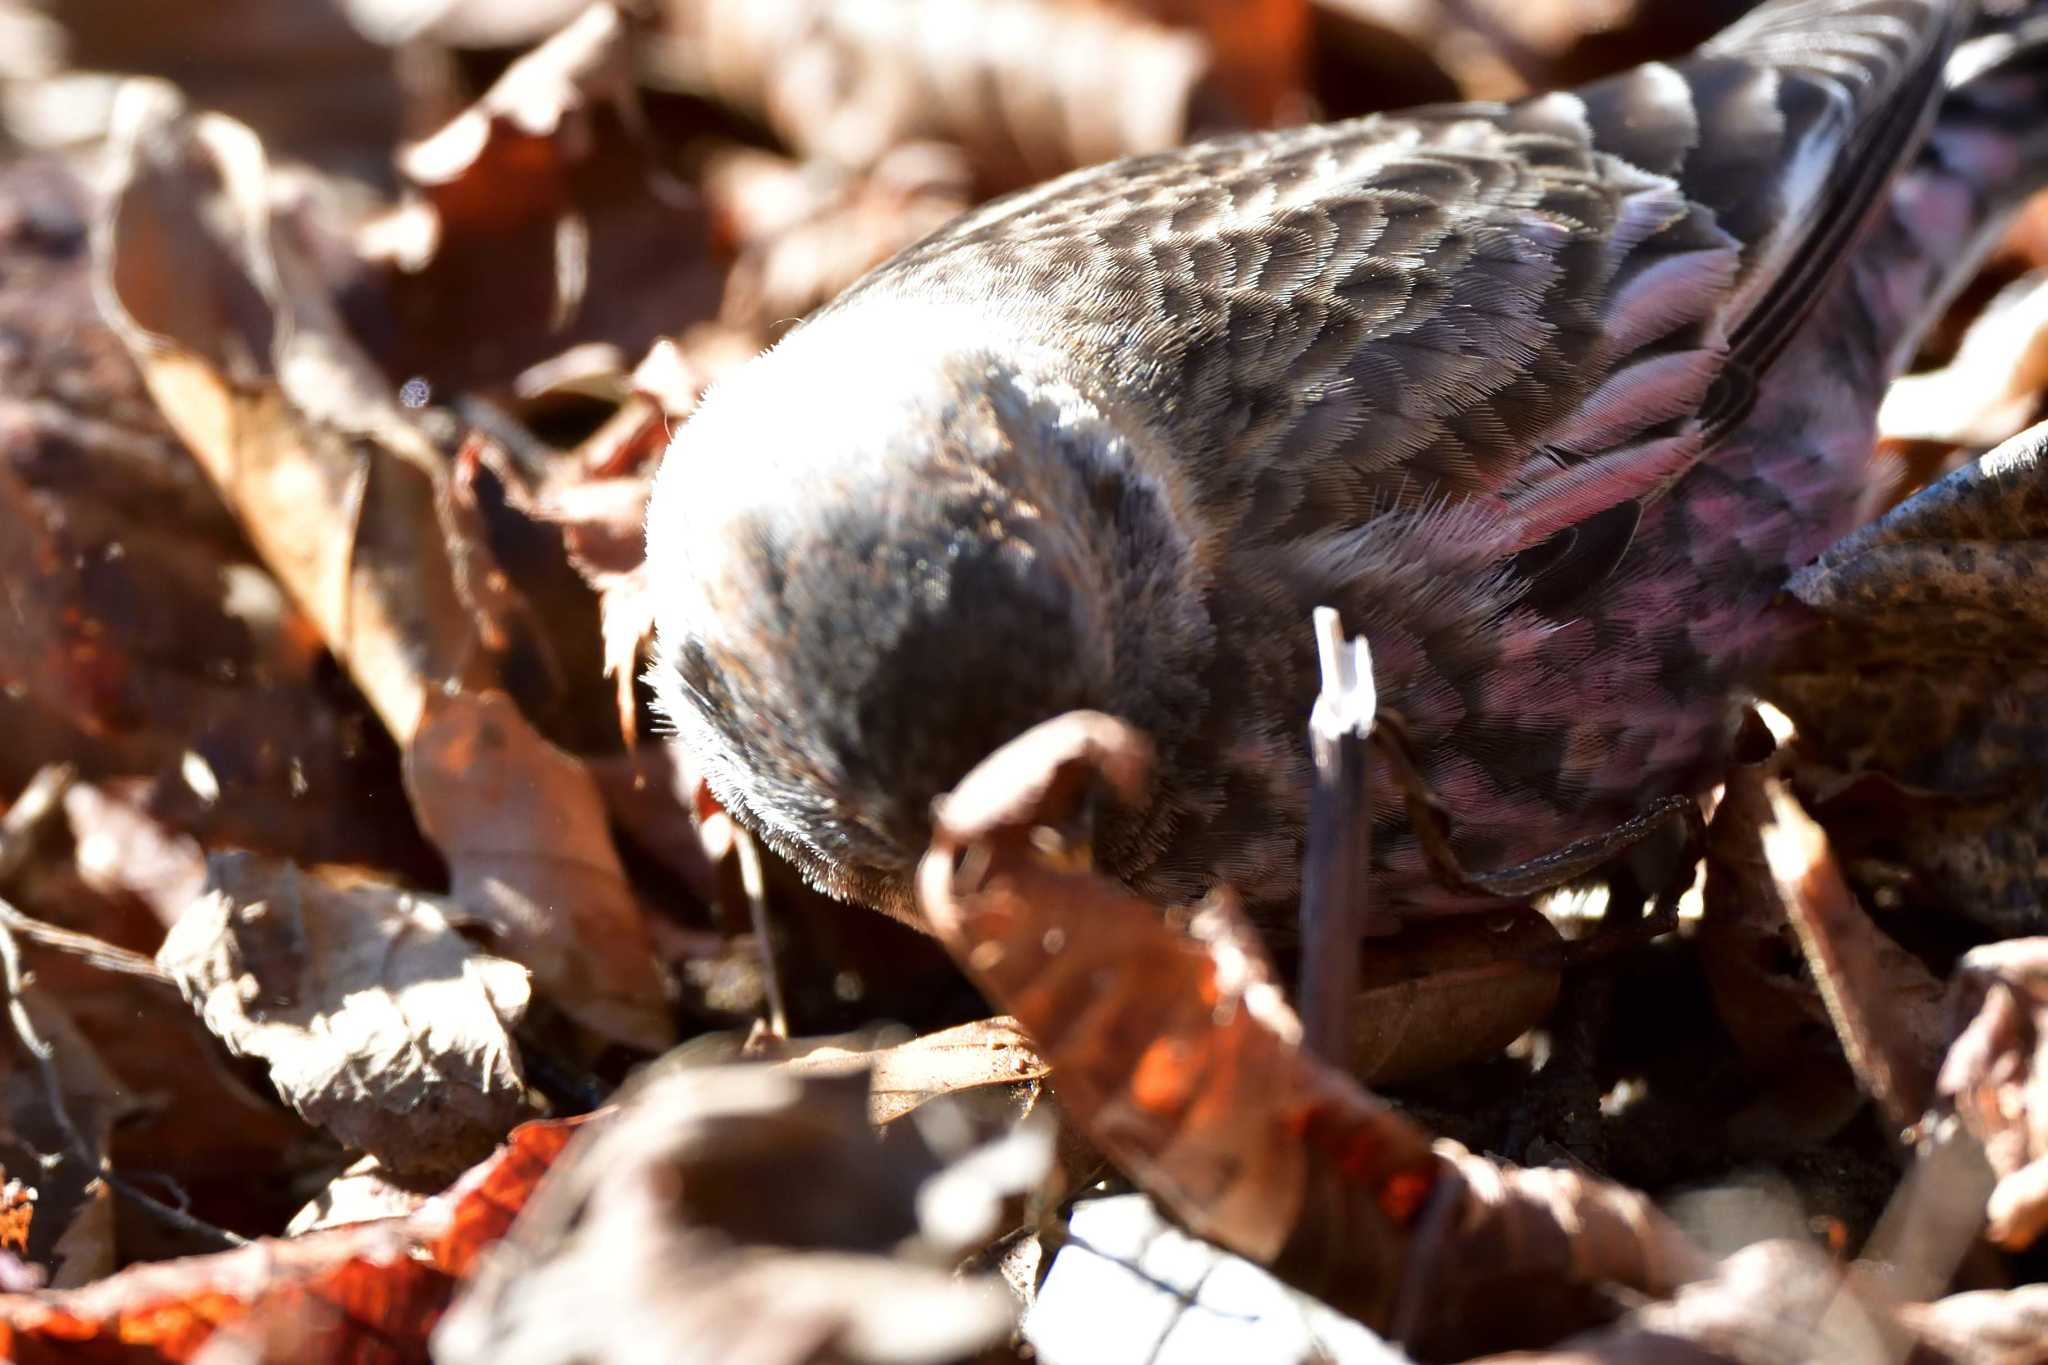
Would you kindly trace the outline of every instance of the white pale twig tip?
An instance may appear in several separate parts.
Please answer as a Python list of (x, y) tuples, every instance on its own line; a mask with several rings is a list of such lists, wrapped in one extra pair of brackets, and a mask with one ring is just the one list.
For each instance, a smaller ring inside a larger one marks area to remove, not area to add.
[(1363, 736), (1370, 733), (1377, 707), (1376, 690), (1369, 646), (1363, 636), (1346, 640), (1341, 620), (1336, 608), (1315, 607), (1312, 618), (1321, 666), (1321, 688), (1311, 715), (1311, 727), (1319, 734), (1332, 738), (1348, 733)]

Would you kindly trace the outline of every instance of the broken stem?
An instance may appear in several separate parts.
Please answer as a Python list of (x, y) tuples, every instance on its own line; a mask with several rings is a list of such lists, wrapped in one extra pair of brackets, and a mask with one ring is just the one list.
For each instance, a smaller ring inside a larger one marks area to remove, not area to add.
[(1311, 713), (1309, 729), (1315, 771), (1300, 909), (1301, 949), (1298, 989), (1306, 1050), (1347, 1071), (1356, 1045), (1354, 1019), (1360, 974), (1359, 949), (1370, 923), (1369, 885), (1371, 844), (1371, 737), (1377, 705), (1370, 652), (1363, 638), (1345, 640), (1338, 612), (1325, 606), (1314, 611), (1323, 685)]

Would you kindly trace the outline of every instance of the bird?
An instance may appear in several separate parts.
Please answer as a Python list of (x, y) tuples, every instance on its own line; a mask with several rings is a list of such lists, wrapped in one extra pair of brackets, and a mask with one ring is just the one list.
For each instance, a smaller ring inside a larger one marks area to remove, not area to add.
[[(1227, 886), (1270, 922), (1298, 895), (1313, 774), (1304, 729), (1319, 684), (1311, 610), (1330, 605), (1368, 644), (1380, 706), (1398, 712), (1465, 867), (1522, 868), (1720, 780), (1757, 681), (1802, 626), (1779, 592), (1789, 574), (1850, 528), (1870, 479), (1876, 406), (1918, 339), (2044, 168), (2043, 5), (1919, 0), (1769, 0), (1688, 56), (1512, 103), (1461, 103), (1204, 141), (1083, 169), (975, 209), (887, 261), (709, 392), (666, 450), (648, 503), (646, 568), (656, 628), (648, 679), (661, 712), (728, 812), (827, 893), (918, 922), (912, 884), (938, 799), (988, 753), (1041, 720), (1081, 709), (1109, 713), (1148, 735), (1157, 757), (1144, 797), (1097, 813), (1094, 866), (1166, 906)], [(1372, 896), (1404, 918), (1476, 910), (1487, 897), (1436, 872), (1396, 790), (1370, 792)]]

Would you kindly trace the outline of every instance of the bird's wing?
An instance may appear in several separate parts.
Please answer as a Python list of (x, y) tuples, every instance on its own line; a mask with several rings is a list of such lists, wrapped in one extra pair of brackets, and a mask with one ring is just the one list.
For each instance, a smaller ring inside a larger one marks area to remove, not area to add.
[(1023, 317), (1073, 359), (1076, 381), (1129, 401), (1187, 454), (1197, 499), (1244, 543), (1367, 518), (1388, 507), (1473, 498), (1497, 501), (1515, 528), (1501, 547), (1532, 579), (1531, 594), (1564, 600), (1605, 572), (1626, 548), (1639, 502), (1671, 484), (1744, 412), (1755, 383), (1810, 309), (1878, 195), (1913, 146), (1970, 6), (1948, 0), (1776, 0), (1681, 63), (1648, 65), (1582, 89), (1509, 106), (1464, 105), (1221, 140), (1081, 171), (970, 214), (883, 268), (834, 307), (855, 307), (878, 291), (950, 298)]

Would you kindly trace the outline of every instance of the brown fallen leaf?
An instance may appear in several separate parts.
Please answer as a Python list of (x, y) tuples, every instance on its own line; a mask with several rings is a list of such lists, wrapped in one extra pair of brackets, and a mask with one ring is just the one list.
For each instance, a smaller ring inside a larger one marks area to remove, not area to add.
[(490, 930), (501, 952), (531, 969), (537, 984), (568, 1016), (601, 1037), (656, 1053), (673, 1042), (675, 1027), (641, 911), (618, 859), (597, 785), (581, 762), (545, 741), (501, 692), (465, 692), (432, 697), (406, 758), (406, 783), (422, 825), (450, 865), (452, 899), (464, 920)]
[(409, 1225), (433, 1263), (459, 1279), (470, 1279), (482, 1254), (506, 1234), (544, 1177), (580, 1131), (587, 1126), (608, 1122), (616, 1111), (610, 1108), (593, 1114), (525, 1123), (514, 1130), (496, 1153), (467, 1172), (451, 1186), (412, 1215)]
[(1472, 1365), (1720, 1365), (1756, 1365), (1780, 1361), (1825, 1361), (1832, 1365), (1884, 1365), (1906, 1359), (1912, 1343), (1881, 1292), (1834, 1266), (1815, 1247), (1778, 1239), (1755, 1243), (1726, 1258), (1711, 1276), (1684, 1287), (1671, 1300), (1640, 1306), (1613, 1326), (1559, 1343), (1554, 1349), (1485, 1358)]
[(16, 1179), (7, 1179), (0, 1187), (0, 1250), (17, 1255), (26, 1254), (36, 1198), (33, 1188)]
[(1881, 435), (1893, 440), (1930, 440), (1952, 445), (1993, 446), (2018, 434), (2035, 414), (2043, 388), (2048, 388), (2048, 271), (2035, 270), (2006, 286), (1988, 302), (1964, 334), (1952, 362), (1939, 369), (1900, 377), (1887, 391), (1877, 419)]
[(893, 149), (912, 142), (949, 141), (965, 149), (985, 190), (1014, 188), (1078, 166), (1177, 145), (1195, 131), (1225, 123), (1221, 99), (1208, 80), (1208, 46), (1192, 34), (1106, 11), (1060, 5), (1053, 0), (988, 0), (968, 7), (953, 0), (911, 0), (880, 7), (839, 0), (664, 0), (662, 42), (648, 54), (668, 80), (761, 119), (801, 155), (856, 169), (872, 167)]
[(340, 323), (288, 219), (275, 214), (265, 153), (247, 128), (215, 115), (191, 115), (170, 88), (139, 81), (126, 87), (114, 138), (115, 184), (96, 235), (96, 255), (112, 317), (166, 416), (205, 466), (263, 558), (310, 616), (395, 738), (411, 736), (429, 690), (448, 682), (488, 679), (490, 663), (450, 563), (442, 511), (445, 463)]
[[(1160, 910), (1089, 870), (1067, 827), (1091, 782), (1125, 795), (1143, 786), (1150, 746), (1119, 720), (1083, 711), (1043, 723), (992, 755), (937, 806), (934, 845), (919, 869), (919, 901), (937, 933), (990, 999), (1016, 1016), (1052, 1067), (1064, 1114), (1183, 1224), (1400, 1340), (1468, 1344), (1497, 1314), (1499, 1287), (1510, 1280), (1564, 1291), (1612, 1280), (1660, 1293), (1702, 1272), (1703, 1261), (1643, 1197), (1566, 1171), (1510, 1170), (1428, 1136), (1351, 1081), (1299, 1049), (1299, 1025), (1262, 965), (1245, 953), (1249, 930), (1209, 929), (1198, 942), (1170, 928)], [(1226, 898), (1203, 913), (1227, 918), (1236, 912)]]
[[(38, 8), (60, 27), (65, 59), (51, 81), (93, 73), (123, 73), (174, 78), (191, 96), (252, 126), (292, 157), (360, 174), (373, 172), (399, 126), (400, 89), (386, 52), (352, 32), (340, 6), (260, 0), (168, 0), (142, 25), (120, 0), (65, 0), (65, 4)], [(106, 128), (73, 128), (72, 136), (101, 135)], [(31, 101), (19, 94), (13, 101), (17, 118)]]
[(707, 166), (705, 188), (708, 204), (737, 251), (720, 308), (720, 321), (768, 340), (838, 294), (869, 270), (971, 207), (965, 164), (954, 148), (928, 143), (912, 143), (890, 149), (868, 173), (834, 172), (815, 163), (799, 163), (752, 149), (727, 152)]
[(0, 684), (15, 698), (61, 716), (92, 736), (122, 728), (128, 666), (111, 643), (98, 638), (95, 623), (72, 605), (83, 593), (77, 566), (42, 520), (26, 486), (8, 469), (0, 465), (0, 608)]
[(1821, 994), (1808, 970), (1797, 932), (1788, 918), (1780, 887), (1764, 849), (1762, 832), (1771, 820), (1770, 797), (1764, 773), (1747, 767), (1731, 771), (1709, 827), (1704, 904), (1697, 937), (1701, 967), (1715, 1002), (1715, 1013), (1764, 1094), (1736, 1120), (1747, 1138), (1776, 1139), (1791, 1135), (1822, 1140), (1840, 1129), (1862, 1105), (1864, 1097), (1845, 1058)]
[(653, 632), (653, 603), (644, 578), (645, 512), (652, 485), (652, 467), (619, 476), (566, 479), (541, 491), (532, 509), (535, 516), (558, 528), (569, 562), (598, 596), (603, 670), (614, 682), (614, 697), (620, 734), (630, 746), (638, 741), (638, 701), (635, 689), (639, 659)]
[(233, 1227), (260, 1223), (269, 1211), (251, 1179), (261, 1174), (282, 1181), (329, 1157), (331, 1149), (270, 1096), (257, 1094), (237, 1075), (222, 1047), (195, 1015), (177, 986), (151, 959), (94, 938), (37, 921), (0, 904), (0, 923), (10, 933), (37, 990), (62, 1003), (72, 1028), (117, 1085), (124, 1109), (104, 1148), (115, 1170), (152, 1184), (169, 1181), (185, 1192), (190, 1212)]
[(1844, 539), (1792, 579), (1788, 591), (1811, 616), (1812, 626), (1765, 692), (1796, 724), (1791, 780), (1822, 821), (1851, 875), (1893, 905), (1964, 917), (2003, 935), (2039, 931), (2048, 913), (2048, 785), (2039, 756), (2048, 750), (2048, 597), (2037, 588), (2042, 547), (2048, 540), (2048, 425), (2043, 423), (1920, 492), (1881, 519)]
[(260, 1311), (320, 1327), (324, 1348), (288, 1357), (309, 1364), (396, 1365), (421, 1359), (417, 1348), (450, 1292), (447, 1275), (418, 1258), (401, 1222), (389, 1221), (264, 1242), (216, 1255), (137, 1266), (74, 1291), (0, 1295), (0, 1356), (21, 1365), (132, 1365), (140, 1361), (193, 1361), (218, 1330)]
[(1982, 1145), (1998, 1181), (1988, 1203), (1989, 1237), (2015, 1251), (2031, 1245), (2048, 1227), (2048, 938), (2012, 940), (1974, 949), (1963, 958), (1953, 980), (1948, 1012), (1954, 1038), (1940, 1072), (1935, 1117), (1953, 1114)]
[(1900, 1310), (1900, 1318), (1919, 1341), (1923, 1353), (1912, 1358), (1917, 1362), (1963, 1365), (2033, 1365), (2048, 1356), (2042, 1344), (2048, 1341), (2048, 1285), (2036, 1283), (2008, 1289), (1957, 1293), (1927, 1304), (1907, 1305)]
[(658, 336), (714, 314), (720, 274), (711, 260), (702, 210), (690, 190), (670, 180), (653, 153), (634, 81), (636, 31), (612, 4), (586, 6), (545, 42), (518, 60), (472, 105), (431, 136), (400, 149), (397, 167), (413, 194), (408, 202), (364, 227), (359, 243), (365, 257), (384, 269), (395, 341), (389, 367), (443, 390), (508, 385), (531, 366), (580, 343), (604, 342), (638, 355)]
[(280, 1093), (308, 1121), (400, 1172), (452, 1172), (478, 1159), (531, 1111), (511, 1030), (525, 1013), (529, 987), (524, 969), (479, 951), (457, 932), (446, 904), (381, 885), (339, 885), (251, 855), (227, 854), (209, 861), (208, 894), (175, 925), (157, 956), (211, 1029), (234, 1053), (261, 1059)]
[(1356, 1013), (1357, 1037), (1350, 1068), (1363, 1084), (1393, 1085), (1497, 1053), (1541, 1021), (1555, 1006), (1563, 980), (1559, 934), (1542, 915), (1526, 909), (1413, 922), (1394, 937), (1370, 941), (1364, 955)]
[(957, 1098), (974, 1091), (987, 1094), (1015, 1120), (1028, 1113), (1049, 1070), (1014, 1020), (998, 1017), (957, 1026), (879, 1050), (856, 1051), (824, 1047), (782, 1064), (797, 1074), (866, 1071), (870, 1077), (869, 1122), (881, 1127), (942, 1096)]
[(443, 1175), (406, 1175), (391, 1171), (374, 1156), (363, 1155), (334, 1177), (294, 1214), (284, 1231), (290, 1237), (334, 1227), (406, 1217), (424, 1206), (439, 1190)]
[(1302, 122), (1311, 9), (1306, 0), (1093, 0), (1098, 3), (1203, 34), (1214, 57), (1213, 80), (1232, 108), (1258, 127)]
[(145, 807), (146, 795), (131, 784), (111, 786), (74, 782), (64, 794), (64, 810), (74, 841), (76, 871), (87, 886), (102, 893), (132, 895), (144, 903), (162, 928), (171, 925), (201, 892), (205, 879), (205, 854), (198, 841), (153, 819)]
[(467, 1278), (484, 1249), (499, 1240), (583, 1119), (521, 1124), (500, 1149), (413, 1215), (265, 1241), (214, 1255), (140, 1266), (68, 1292), (0, 1293), (0, 1358), (22, 1365), (118, 1365), (203, 1359), (326, 1365), (415, 1365), (426, 1358), (426, 1338), (460, 1279)]
[(1006, 1336), (1015, 1310), (993, 1277), (960, 1277), (951, 1269), (964, 1248), (994, 1232), (988, 1217), (1043, 1169), (1046, 1143), (1015, 1139), (961, 1154), (950, 1166), (913, 1131), (879, 1144), (870, 1131), (864, 1076), (800, 1076), (763, 1064), (697, 1069), (657, 1068), (618, 1110), (567, 1152), (508, 1237), (482, 1265), (433, 1336), (433, 1356), (444, 1363), (639, 1358), (679, 1362), (938, 1361), (968, 1358)]
[(1876, 928), (1848, 888), (1828, 846), (1827, 836), (1780, 783), (1766, 782), (1770, 819), (1760, 832), (1764, 856), (1850, 1065), (1887, 1117), (1902, 1130), (1918, 1119), (1931, 1097), (1941, 1032), (1939, 1014), (1942, 986), (1927, 967)]

